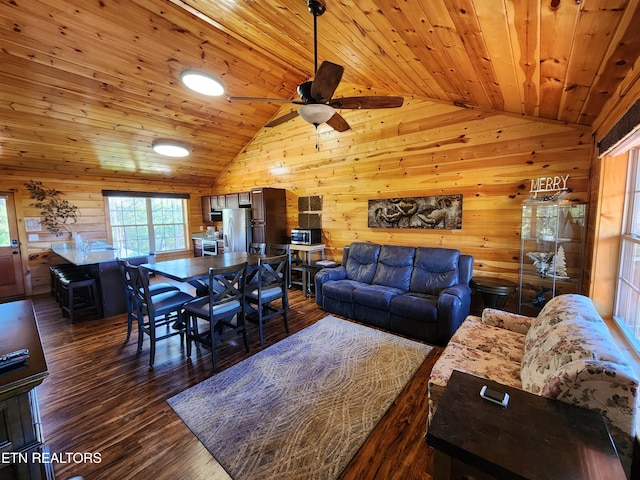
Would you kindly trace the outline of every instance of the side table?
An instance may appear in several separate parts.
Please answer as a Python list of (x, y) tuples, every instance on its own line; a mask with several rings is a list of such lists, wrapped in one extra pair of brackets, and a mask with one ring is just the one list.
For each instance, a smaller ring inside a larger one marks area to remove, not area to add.
[[(306, 297), (306, 289), (303, 283), (305, 283), (305, 278), (307, 274), (304, 270), (304, 265), (313, 264), (312, 258), (314, 253), (319, 254), (321, 260), (325, 259), (325, 244), (305, 245), (290, 244), (291, 258), (292, 264), (290, 268), (290, 272), (299, 272), (301, 278), (298, 280), (292, 280), (290, 276), (290, 285), (299, 285), (304, 289)], [(294, 257), (297, 261), (294, 265)]]
[(517, 289), (517, 284), (508, 280), (495, 277), (473, 277), (470, 283), (472, 289), (481, 293), (482, 295), (484, 306), (499, 309), (503, 307), (509, 295), (516, 293)]
[(331, 268), (339, 266), (339, 264), (335, 262), (319, 264), (317, 261), (312, 263), (299, 265), (302, 270), (302, 287), (305, 299), (311, 293), (311, 289), (314, 285), (313, 279), (315, 275), (319, 271), (324, 268)]
[[(602, 416), (593, 411), (536, 395), (458, 371), (453, 371), (427, 432), (427, 443), (434, 448), (433, 463), (433, 480), (439, 480), (471, 475), (480, 478), (543, 480), (610, 480), (627, 478)], [(511, 400), (506, 408), (486, 401), (479, 394), (483, 384), (508, 393)]]

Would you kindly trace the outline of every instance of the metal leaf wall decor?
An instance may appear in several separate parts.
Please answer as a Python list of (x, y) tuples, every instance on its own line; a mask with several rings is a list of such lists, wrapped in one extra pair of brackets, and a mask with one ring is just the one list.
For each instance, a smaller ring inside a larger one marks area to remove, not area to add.
[(462, 193), (452, 195), (438, 195), (432, 196), (378, 199), (368, 200), (368, 228), (399, 228), (422, 229), (439, 229), (456, 230), (462, 228)]

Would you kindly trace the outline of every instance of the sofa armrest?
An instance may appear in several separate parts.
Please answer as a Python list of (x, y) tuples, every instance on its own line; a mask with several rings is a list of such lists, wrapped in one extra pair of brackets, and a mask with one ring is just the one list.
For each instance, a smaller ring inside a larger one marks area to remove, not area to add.
[(531, 317), (505, 311), (492, 308), (484, 308), (482, 315), (482, 323), (493, 326), (506, 329), (517, 333), (526, 334), (533, 323), (536, 319), (536, 317)]
[(446, 294), (449, 295), (453, 295), (462, 300), (471, 294), (471, 290), (468, 284), (458, 284), (444, 289), (440, 291), (440, 295)]
[(442, 345), (446, 344), (470, 312), (471, 294), (471, 290), (468, 284), (459, 284), (443, 289), (438, 296), (438, 342)]
[(639, 380), (632, 367), (612, 362), (587, 359), (581, 359), (562, 365), (545, 383), (540, 394), (545, 397), (552, 398), (577, 406), (596, 411), (604, 417), (625, 470), (629, 474), (636, 428)]
[(346, 270), (343, 265), (331, 268), (324, 268), (317, 272), (314, 278), (315, 292), (316, 303), (322, 307), (323, 303), (322, 287), (325, 282), (332, 280), (339, 280), (346, 279)]

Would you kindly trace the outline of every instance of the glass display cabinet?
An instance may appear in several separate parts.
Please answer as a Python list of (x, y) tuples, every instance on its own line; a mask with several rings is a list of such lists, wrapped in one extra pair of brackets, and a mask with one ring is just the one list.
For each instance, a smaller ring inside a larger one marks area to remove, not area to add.
[(549, 299), (559, 294), (581, 293), (584, 262), (584, 249), (585, 245), (587, 204), (564, 201), (548, 201), (526, 200), (522, 206), (521, 244), (519, 276), (519, 314), (536, 316)]

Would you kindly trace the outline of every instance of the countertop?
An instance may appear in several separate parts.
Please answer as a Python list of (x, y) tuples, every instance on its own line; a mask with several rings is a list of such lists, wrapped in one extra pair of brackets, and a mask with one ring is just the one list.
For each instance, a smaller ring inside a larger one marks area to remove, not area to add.
[(117, 248), (104, 242), (98, 241), (85, 242), (85, 247), (80, 250), (76, 249), (74, 242), (62, 242), (52, 244), (52, 251), (69, 262), (78, 265), (86, 265), (102, 263), (114, 261), (120, 258), (122, 259), (146, 256), (149, 254), (126, 249)]
[(192, 234), (191, 238), (193, 239), (191, 240), (198, 240), (210, 242), (219, 241), (217, 242), (221, 242), (224, 240), (221, 238), (215, 239), (215, 238), (206, 234)]

